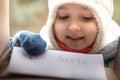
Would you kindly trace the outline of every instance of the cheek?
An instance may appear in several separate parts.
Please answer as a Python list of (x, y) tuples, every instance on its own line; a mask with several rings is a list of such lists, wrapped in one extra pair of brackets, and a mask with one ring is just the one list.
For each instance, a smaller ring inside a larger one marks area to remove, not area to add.
[(87, 37), (90, 42), (94, 42), (96, 39), (98, 33), (98, 29), (96, 25), (92, 25), (86, 30), (85, 34), (86, 32)]
[(54, 28), (54, 33), (56, 36), (60, 41), (64, 41), (66, 33), (66, 30), (64, 26), (59, 24), (60, 25), (56, 25), (55, 23)]

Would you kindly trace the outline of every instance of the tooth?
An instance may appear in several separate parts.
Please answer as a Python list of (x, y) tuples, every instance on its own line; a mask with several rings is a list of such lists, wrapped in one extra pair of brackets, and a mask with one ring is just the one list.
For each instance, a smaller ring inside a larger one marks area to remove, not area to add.
[(74, 39), (79, 39), (79, 37), (70, 37)]

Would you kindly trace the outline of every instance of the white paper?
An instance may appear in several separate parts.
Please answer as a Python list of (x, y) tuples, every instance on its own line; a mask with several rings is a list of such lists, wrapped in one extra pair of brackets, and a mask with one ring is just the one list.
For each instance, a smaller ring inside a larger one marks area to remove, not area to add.
[(107, 80), (106, 77), (104, 68), (103, 57), (101, 54), (84, 54), (76, 53), (61, 51), (52, 50), (48, 50), (43, 54), (37, 57), (31, 57), (21, 48), (15, 47), (13, 50), (10, 62), (8, 69), (9, 72), (12, 73), (23, 74), (37, 76), (57, 77), (60, 78), (78, 79), (89, 80)]

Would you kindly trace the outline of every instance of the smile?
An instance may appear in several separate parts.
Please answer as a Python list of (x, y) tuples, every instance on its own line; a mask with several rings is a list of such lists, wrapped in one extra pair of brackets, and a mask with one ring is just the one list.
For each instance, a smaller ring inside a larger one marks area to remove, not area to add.
[(82, 37), (74, 36), (67, 36), (68, 39), (75, 40), (80, 40), (86, 38), (84, 37), (80, 36)]

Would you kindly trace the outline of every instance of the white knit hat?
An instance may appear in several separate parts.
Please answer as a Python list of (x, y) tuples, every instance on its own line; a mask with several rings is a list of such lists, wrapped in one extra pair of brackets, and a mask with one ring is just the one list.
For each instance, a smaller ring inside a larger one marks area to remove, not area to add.
[[(95, 53), (104, 47), (108, 44), (112, 42), (117, 39), (120, 34), (120, 30), (117, 24), (112, 20), (113, 12), (114, 8), (113, 10), (113, 0), (48, 0), (48, 4), (49, 12), (48, 18), (45, 27), (44, 25), (45, 29), (49, 30), (48, 31), (48, 35), (52, 46), (58, 49), (59, 49), (58, 45), (57, 45), (53, 36), (53, 34), (52, 30), (54, 22), (56, 17), (57, 11), (59, 7), (65, 4), (72, 3), (76, 4), (80, 4), (80, 5), (88, 7), (88, 10), (89, 8), (92, 12), (97, 21), (98, 25), (97, 23), (99, 30), (99, 32), (97, 38), (93, 47), (93, 48), (90, 53)], [(44, 34), (45, 34), (43, 30), (41, 30)], [(43, 38), (45, 37), (44, 35)]]

